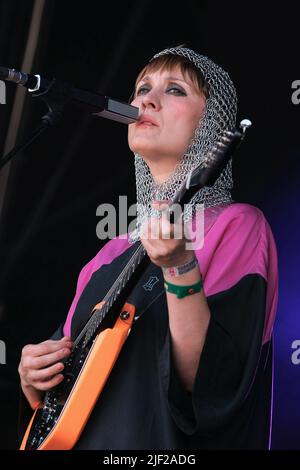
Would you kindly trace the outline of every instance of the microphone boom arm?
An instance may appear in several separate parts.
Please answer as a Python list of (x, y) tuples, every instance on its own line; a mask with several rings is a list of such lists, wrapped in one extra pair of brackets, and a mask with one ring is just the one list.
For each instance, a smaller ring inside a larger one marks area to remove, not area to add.
[(43, 100), (48, 107), (48, 113), (41, 118), (42, 122), (38, 128), (24, 141), (20, 144), (16, 145), (9, 153), (0, 159), (0, 170), (17, 153), (26, 148), (45, 130), (57, 124), (62, 118), (64, 105), (69, 102), (74, 102), (86, 111), (90, 112), (94, 115), (106, 118), (126, 124), (134, 123), (138, 118), (139, 109), (126, 103), (112, 99), (107, 96), (79, 89), (61, 81), (54, 79), (50, 80), (40, 77), (40, 75), (32, 75), (28, 74), (4, 67), (0, 67), (0, 79), (22, 85), (27, 88), (33, 97), (37, 97)]
[(50, 107), (55, 103), (64, 104), (68, 102), (73, 101), (78, 104), (87, 111), (91, 112), (95, 115), (117, 121), (122, 123), (129, 124), (134, 122), (138, 119), (139, 109), (136, 107), (124, 102), (112, 99), (104, 95), (76, 88), (62, 81), (54, 79), (50, 80), (39, 75), (33, 75), (11, 69), (4, 67), (0, 67), (0, 79), (22, 85), (28, 89), (32, 96), (42, 98)]

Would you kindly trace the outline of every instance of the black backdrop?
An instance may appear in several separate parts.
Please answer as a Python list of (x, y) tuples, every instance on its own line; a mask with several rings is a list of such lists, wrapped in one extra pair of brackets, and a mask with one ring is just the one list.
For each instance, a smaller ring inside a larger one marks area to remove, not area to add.
[[(187, 0), (178, 4), (168, 1), (69, 1), (46, 0), (32, 66), (30, 72), (67, 81), (78, 87), (99, 92), (124, 101), (128, 101), (137, 72), (153, 54), (165, 47), (184, 43), (215, 60), (230, 73), (239, 93), (239, 118), (249, 117), (253, 122), (253, 127), (234, 159), (235, 199), (261, 207), (272, 226), (281, 254), (285, 251), (280, 242), (288, 243), (288, 236), (281, 238), (284, 211), (283, 198), (288, 204), (289, 188), (297, 186), (299, 167), (298, 131), (300, 107), (292, 103), (292, 81), (300, 79), (299, 62), (299, 18), (294, 4), (285, 3), (277, 6), (272, 2), (218, 2)], [(38, 342), (48, 337), (64, 319), (73, 296), (79, 271), (104, 243), (96, 237), (96, 207), (103, 202), (118, 204), (118, 194), (127, 195), (129, 204), (135, 201), (133, 158), (126, 144), (127, 129), (125, 125), (89, 115), (73, 106), (67, 106), (62, 124), (42, 136), (28, 149), (15, 157), (10, 167), (7, 185), (0, 180), (0, 190), (5, 198), (1, 214), (0, 237), (0, 338), (6, 347), (6, 362), (0, 365), (0, 446), (4, 449), (16, 447), (18, 386), (17, 367), (21, 349), (25, 344)], [(30, 0), (1, 0), (0, 5), (0, 65), (21, 69), (26, 40), (33, 25), (31, 21), (35, 2)], [(292, 422), (281, 413), (281, 403), (277, 403), (275, 386), (274, 448), (300, 448), (299, 422)], [(45, 103), (30, 96), (24, 91), (26, 97), (17, 136), (18, 142), (39, 124), (39, 119), (46, 111)], [(0, 149), (3, 156), (11, 118), (16, 86), (8, 83), (6, 105), (0, 105)], [(278, 370), (290, 359), (289, 350), (284, 350), (278, 356), (283, 358)], [(279, 375), (277, 390), (281, 390), (286, 378)], [(296, 314), (292, 307), (289, 315)], [(296, 249), (296, 243), (289, 250)]]

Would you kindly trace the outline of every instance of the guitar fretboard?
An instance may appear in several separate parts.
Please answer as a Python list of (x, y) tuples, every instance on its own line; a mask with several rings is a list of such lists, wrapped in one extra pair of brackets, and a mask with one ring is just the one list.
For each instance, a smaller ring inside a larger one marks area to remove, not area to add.
[(74, 342), (74, 348), (83, 339), (82, 347), (85, 347), (95, 335), (100, 325), (110, 310), (112, 306), (117, 299), (143, 259), (146, 255), (146, 252), (141, 242), (136, 242), (137, 247), (130, 259), (113, 284), (103, 299), (102, 299), (104, 303), (101, 308), (95, 310), (92, 316), (86, 324)]

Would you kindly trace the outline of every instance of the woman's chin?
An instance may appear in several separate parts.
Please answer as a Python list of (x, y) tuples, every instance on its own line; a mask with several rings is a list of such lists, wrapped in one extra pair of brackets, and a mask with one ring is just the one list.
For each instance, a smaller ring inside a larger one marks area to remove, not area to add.
[(157, 157), (160, 153), (158, 148), (149, 147), (144, 145), (138, 145), (136, 146), (132, 146), (131, 149), (133, 152), (139, 154), (143, 159), (148, 160), (157, 160)]

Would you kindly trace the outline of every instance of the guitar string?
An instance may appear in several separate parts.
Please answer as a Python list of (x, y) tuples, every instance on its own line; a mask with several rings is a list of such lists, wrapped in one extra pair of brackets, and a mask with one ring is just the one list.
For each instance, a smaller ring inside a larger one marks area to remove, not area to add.
[[(134, 264), (140, 253), (144, 251), (143, 246), (139, 241), (139, 246), (135, 251), (129, 261), (118, 276), (103, 299), (106, 303), (99, 309), (97, 309), (93, 315), (88, 321), (74, 342), (74, 347), (77, 345), (84, 335), (97, 321), (102, 315), (102, 311), (104, 311), (109, 306), (108, 311), (111, 307), (110, 302), (112, 298), (114, 293), (117, 289), (125, 276), (130, 270)], [(107, 311), (103, 314), (106, 315)], [(101, 313), (99, 316), (99, 311)], [(99, 325), (95, 328), (97, 329)]]

